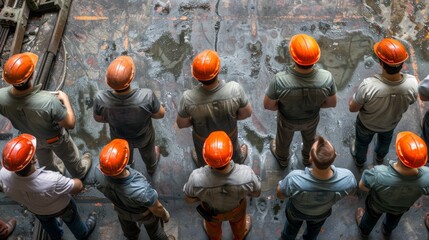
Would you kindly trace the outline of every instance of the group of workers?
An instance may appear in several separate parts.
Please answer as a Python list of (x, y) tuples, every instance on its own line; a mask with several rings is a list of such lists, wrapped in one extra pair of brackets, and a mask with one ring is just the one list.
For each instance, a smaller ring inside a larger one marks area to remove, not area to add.
[[(336, 107), (337, 102), (335, 82), (330, 72), (315, 66), (320, 57), (320, 48), (315, 39), (307, 34), (297, 34), (291, 38), (289, 48), (294, 64), (282, 72), (277, 73), (267, 88), (263, 102), (266, 109), (277, 112), (277, 130), (275, 139), (270, 143), (270, 150), (282, 168), (286, 168), (290, 160), (290, 147), (295, 131), (300, 131), (303, 143), (302, 156), (303, 170), (294, 170), (278, 183), (276, 194), (279, 199), (287, 198), (285, 214), (286, 218), (280, 239), (295, 239), (303, 222), (307, 223), (303, 239), (316, 239), (334, 204), (358, 188), (369, 193), (365, 202), (365, 208), (358, 208), (355, 217), (362, 238), (368, 236), (382, 214), (387, 213), (382, 228), (384, 235), (389, 236), (405, 213), (420, 196), (429, 194), (429, 168), (425, 167), (428, 153), (425, 141), (414, 133), (407, 131), (399, 133), (396, 138), (396, 152), (399, 159), (383, 165), (393, 136), (393, 131), (410, 104), (416, 101), (419, 93), (422, 100), (429, 100), (429, 78), (422, 81), (419, 88), (416, 77), (400, 72), (409, 55), (401, 42), (388, 37), (375, 44), (374, 51), (382, 68), (381, 74), (364, 79), (349, 102), (350, 112), (359, 112), (355, 125), (356, 133), (350, 144), (351, 154), (357, 167), (362, 168), (366, 161), (368, 146), (376, 134), (375, 162), (379, 165), (363, 172), (359, 185), (350, 170), (332, 165), (337, 156), (334, 145), (327, 139), (316, 134), (320, 109)], [(86, 239), (94, 229), (98, 214), (91, 212), (85, 222), (81, 220), (73, 195), (84, 190), (82, 182), (91, 166), (92, 156), (88, 152), (80, 154), (68, 131), (75, 126), (75, 116), (67, 95), (61, 91), (52, 93), (33, 86), (31, 81), (37, 62), (37, 55), (28, 52), (14, 55), (3, 66), (3, 79), (11, 85), (0, 90), (0, 111), (22, 134), (8, 142), (3, 150), (0, 174), (0, 187), (6, 195), (27, 207), (36, 216), (52, 240), (62, 239), (63, 231), (59, 217), (66, 224), (77, 239)], [(238, 142), (237, 121), (251, 117), (252, 110), (249, 100), (240, 84), (234, 81), (223, 81), (218, 78), (221, 64), (217, 51), (205, 50), (194, 57), (191, 75), (200, 82), (197, 86), (184, 92), (179, 104), (176, 122), (179, 128), (191, 127), (194, 147), (190, 155), (197, 167), (191, 174), (183, 189), (186, 203), (198, 203), (197, 210), (202, 217), (204, 230), (211, 240), (222, 239), (222, 221), (229, 221), (235, 239), (243, 240), (252, 227), (250, 214), (246, 214), (247, 196), (258, 197), (261, 193), (261, 181), (251, 168), (243, 164), (247, 158), (248, 146)], [(150, 176), (156, 171), (160, 158), (159, 146), (155, 145), (155, 131), (151, 120), (163, 118), (166, 111), (152, 90), (145, 88), (132, 88), (132, 82), (135, 76), (135, 66), (131, 57), (121, 55), (109, 65), (105, 79), (109, 89), (98, 92), (94, 102), (93, 111), (95, 121), (109, 124), (111, 141), (101, 149), (95, 175), (96, 188), (113, 203), (124, 235), (127, 239), (138, 239), (142, 224), (151, 239), (176, 239), (164, 233), (163, 224), (169, 221), (170, 215), (158, 198), (158, 193), (153, 189), (144, 175), (134, 169), (133, 150), (138, 149)], [(7, 223), (0, 221), (0, 239), (6, 238), (13, 230), (17, 222), (13, 218)], [(424, 220), (429, 230), (429, 214)], [(66, 169), (72, 178), (64, 177)], [(63, 161), (54, 161), (54, 154)]]

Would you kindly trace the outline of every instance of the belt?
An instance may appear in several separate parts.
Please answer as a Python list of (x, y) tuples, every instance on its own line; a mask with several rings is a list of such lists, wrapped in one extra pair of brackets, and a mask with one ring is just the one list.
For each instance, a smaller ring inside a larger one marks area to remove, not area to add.
[[(234, 137), (234, 136), (237, 132), (237, 127), (236, 127), (229, 133), (226, 134), (231, 138)], [(198, 134), (194, 131), (193, 130), (193, 134), (200, 140), (204, 142), (205, 141), (207, 137), (203, 137)]]
[(56, 142), (60, 139), (61, 135), (60, 134), (56, 136), (48, 139), (46, 139), (46, 142), (49, 144), (55, 143)]

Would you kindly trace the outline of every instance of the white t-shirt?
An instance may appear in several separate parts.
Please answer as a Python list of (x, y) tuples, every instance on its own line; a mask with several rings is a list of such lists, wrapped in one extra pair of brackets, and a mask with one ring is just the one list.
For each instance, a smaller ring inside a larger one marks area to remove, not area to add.
[(24, 177), (20, 176), (3, 168), (0, 171), (0, 184), (2, 185), (4, 193), (9, 197), (18, 202), (26, 206), (32, 213), (39, 215), (49, 215), (58, 213), (62, 210), (69, 204), (71, 197), (70, 193), (74, 187), (74, 183), (73, 179), (65, 177), (59, 173), (39, 168), (29, 176)]

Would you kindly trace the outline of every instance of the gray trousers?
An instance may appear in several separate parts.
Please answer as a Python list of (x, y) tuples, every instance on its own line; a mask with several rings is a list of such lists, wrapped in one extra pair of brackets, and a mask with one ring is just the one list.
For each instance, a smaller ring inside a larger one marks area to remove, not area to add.
[[(134, 163), (134, 161), (133, 152), (134, 148), (138, 148), (140, 154), (142, 159), (145, 164), (147, 169), (151, 169), (155, 166), (156, 162), (156, 155), (154, 150), (155, 146), (155, 136), (153, 133), (152, 135), (148, 142), (143, 146), (140, 144), (133, 143), (130, 141), (128, 141), (130, 149), (130, 151), (129, 164)], [(111, 138), (114, 139), (114, 137)]]
[(317, 127), (319, 120), (319, 116), (312, 120), (308, 122), (304, 123), (292, 123), (285, 119), (282, 114), (278, 111), (277, 118), (277, 122), (276, 145), (276, 153), (281, 161), (288, 161), (290, 157), (290, 145), (292, 141), (295, 131), (300, 131), (301, 133), (303, 144), (302, 152), (302, 156), (305, 161), (308, 161), (311, 148), (315, 140), (316, 133)]
[(130, 240), (138, 240), (140, 232), (140, 226), (144, 225), (148, 235), (151, 240), (169, 240), (165, 232), (161, 223), (161, 219), (155, 216), (151, 213), (146, 215), (142, 213), (143, 214), (138, 214), (130, 213), (116, 207), (115, 206), (115, 210), (118, 214), (118, 218), (123, 232), (125, 237)]
[(37, 139), (37, 146), (36, 153), (38, 160), (40, 166), (45, 166), (45, 169), (59, 172), (58, 166), (54, 164), (54, 153), (62, 160), (66, 168), (69, 172), (73, 178), (83, 178), (85, 175), (85, 167), (82, 165), (78, 149), (67, 130), (63, 129), (58, 141), (48, 144), (45, 139)]

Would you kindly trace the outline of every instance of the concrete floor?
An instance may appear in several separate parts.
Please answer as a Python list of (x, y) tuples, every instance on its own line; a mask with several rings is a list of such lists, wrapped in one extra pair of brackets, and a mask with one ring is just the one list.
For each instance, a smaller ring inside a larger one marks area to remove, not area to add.
[[(71, 133), (81, 151), (89, 150), (97, 157), (100, 149), (109, 141), (108, 126), (94, 122), (92, 115), (92, 101), (97, 91), (107, 88), (103, 78), (110, 61), (123, 53), (132, 56), (138, 66), (134, 86), (148, 87), (154, 90), (167, 109), (164, 119), (154, 121), (157, 135), (156, 140), (163, 152), (158, 171), (149, 179), (158, 191), (161, 201), (171, 213), (171, 221), (164, 227), (178, 239), (207, 239), (202, 228), (201, 218), (195, 210), (195, 205), (186, 205), (183, 200), (182, 187), (195, 167), (190, 157), (192, 142), (190, 129), (180, 130), (175, 123), (178, 103), (182, 93), (196, 84), (190, 73), (190, 65), (195, 54), (207, 48), (216, 49), (222, 58), (221, 78), (241, 83), (249, 96), (254, 111), (252, 117), (239, 123), (239, 139), (250, 146), (250, 153), (246, 162), (262, 179), (263, 192), (260, 198), (250, 199), (248, 211), (253, 217), (253, 228), (247, 239), (278, 239), (284, 222), (284, 202), (275, 199), (275, 186), (291, 170), (304, 168), (301, 162), (301, 139), (298, 133), (292, 144), (293, 154), (289, 168), (282, 171), (269, 151), (269, 143), (276, 133), (276, 114), (263, 109), (262, 102), (265, 90), (273, 75), (291, 63), (288, 52), (288, 43), (291, 36), (297, 33), (306, 33), (314, 36), (320, 44), (322, 51), (320, 66), (333, 72), (338, 89), (338, 106), (334, 109), (322, 110), (318, 133), (333, 142), (339, 155), (334, 165), (350, 169), (359, 181), (361, 175), (352, 162), (348, 147), (350, 137), (354, 134), (355, 114), (348, 111), (348, 100), (363, 79), (381, 71), (373, 57), (372, 45), (385, 36), (396, 36), (405, 42), (411, 56), (404, 66), (404, 71), (422, 79), (429, 74), (429, 0), (422, 1), (296, 0), (185, 1), (171, 0), (169, 4), (161, 1), (121, 0), (74, 0), (63, 39), (66, 51), (67, 77), (63, 90), (70, 95), (77, 120), (76, 128)], [(76, 197), (83, 217), (95, 209), (99, 214), (99, 221), (91, 239), (122, 239), (122, 233), (111, 204), (93, 186), (93, 172), (85, 180), (87, 190)], [(323, 227), (318, 239), (359, 239), (354, 217), (355, 209), (364, 205), (365, 193), (358, 192), (334, 205), (333, 213)], [(404, 217), (390, 239), (429, 239), (429, 235), (423, 223), (423, 215), (429, 211), (429, 197), (421, 197)], [(35, 218), (22, 207), (0, 194), (0, 218), (7, 219), (13, 216), (18, 219), (19, 225), (10, 239), (31, 239)], [(24, 49), (43, 53), (48, 34), (52, 27), (52, 18), (49, 14), (31, 19), (28, 29), (37, 33), (28, 36)], [(395, 131), (409, 130), (419, 133), (422, 116), (427, 107), (421, 102), (411, 105)], [(64, 55), (60, 54), (49, 89), (56, 89), (64, 61)], [(17, 132), (4, 119), (0, 119), (2, 137), (16, 136)], [(380, 221), (371, 234), (370, 239), (383, 239), (380, 229)], [(148, 175), (136, 151), (137, 169)], [(232, 239), (231, 232), (225, 222), (223, 239)], [(367, 168), (371, 168), (373, 148), (371, 144)], [(387, 158), (395, 160), (394, 144)], [(64, 239), (74, 239), (67, 229)], [(143, 229), (141, 239), (147, 239)]]

